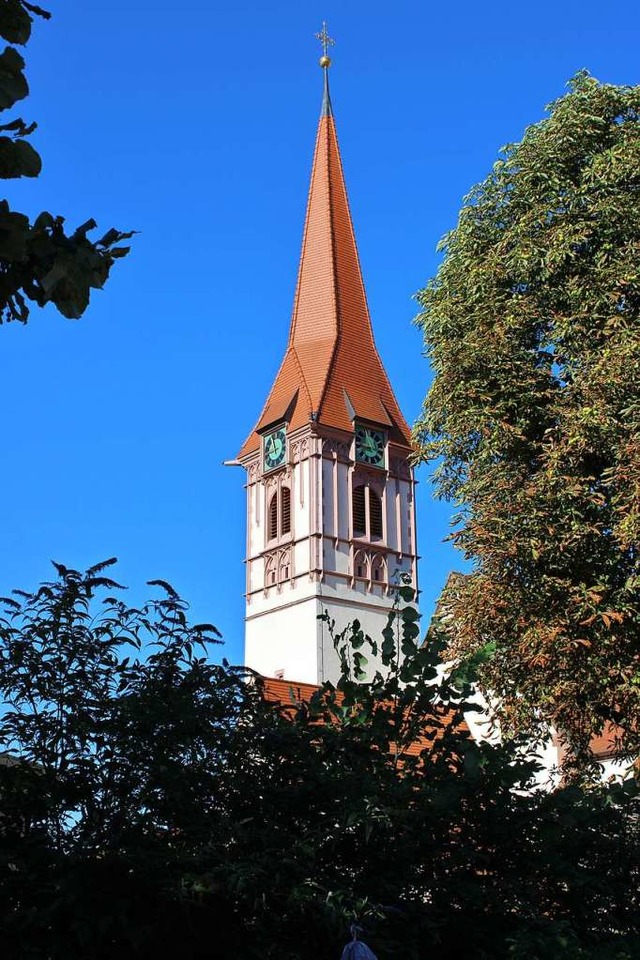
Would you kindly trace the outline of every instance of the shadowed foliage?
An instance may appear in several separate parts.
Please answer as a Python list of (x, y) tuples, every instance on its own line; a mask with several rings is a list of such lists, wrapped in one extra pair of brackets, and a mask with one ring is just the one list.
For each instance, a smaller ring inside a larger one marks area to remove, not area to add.
[[(550, 793), (531, 789), (537, 759), (518, 746), (476, 745), (450, 720), (467, 709), (466, 694), (441, 678), (438, 637), (418, 647), (417, 614), (411, 605), (393, 612), (380, 643), (386, 672), (365, 683), (360, 676), (371, 641), (356, 624), (335, 638), (344, 672), (336, 687), (325, 683), (307, 704), (292, 698), (280, 706), (264, 701), (261, 682), (240, 669), (208, 662), (202, 644), (217, 641), (214, 626), (188, 624), (185, 604), (164, 581), (154, 581), (162, 596), (137, 608), (124, 604), (106, 562), (82, 574), (57, 564), (57, 579), (32, 593), (17, 592), (4, 600), (0, 626), (0, 745), (0, 904), (3, 956), (11, 960), (104, 960), (166, 956), (337, 960), (354, 918), (380, 960), (431, 958), (631, 958), (638, 935), (637, 786), (634, 781), (586, 790), (576, 785)], [(421, 737), (422, 753), (409, 749)], [(400, 602), (413, 595), (403, 586)]]

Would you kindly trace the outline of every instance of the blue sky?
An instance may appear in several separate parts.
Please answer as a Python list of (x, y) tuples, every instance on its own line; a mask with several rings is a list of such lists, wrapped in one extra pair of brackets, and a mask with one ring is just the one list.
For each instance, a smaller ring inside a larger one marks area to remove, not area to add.
[[(637, 7), (629, 1), (454, 4), (368, 0), (220, 4), (214, 0), (112, 0), (108, 3), (52, 2), (53, 20), (37, 24), (26, 54), (31, 93), (20, 112), (40, 125), (33, 138), (45, 164), (39, 180), (4, 183), (11, 206), (35, 215), (43, 209), (66, 216), (70, 228), (94, 216), (101, 228), (138, 229), (132, 251), (80, 321), (66, 321), (53, 310), (33, 311), (29, 325), (0, 328), (0, 393), (4, 414), (0, 480), (0, 594), (14, 587), (29, 589), (51, 575), (50, 558), (81, 568), (115, 554), (120, 560), (116, 573), (136, 603), (147, 594), (146, 579), (167, 578), (191, 602), (194, 621), (212, 620), (225, 635), (225, 656), (237, 663), (242, 658), (245, 519), (243, 473), (220, 462), (235, 455), (260, 410), (285, 348), (322, 82), (314, 34), (326, 18), (333, 37), (332, 95), (350, 200), (378, 346), (406, 417), (415, 420), (430, 379), (413, 318), (417, 309), (411, 295), (437, 270), (436, 243), (455, 223), (462, 196), (488, 173), (501, 145), (518, 139), (580, 67), (611, 83), (639, 82)], [(432, 501), (428, 470), (422, 468), (418, 507), (423, 613), (428, 616), (449, 570), (461, 561), (443, 541), (451, 508)]]

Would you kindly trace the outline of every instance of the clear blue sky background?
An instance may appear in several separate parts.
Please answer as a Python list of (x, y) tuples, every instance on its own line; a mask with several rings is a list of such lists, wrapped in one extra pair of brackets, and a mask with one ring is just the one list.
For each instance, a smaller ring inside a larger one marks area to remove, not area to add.
[[(338, 131), (377, 343), (407, 419), (414, 420), (430, 381), (410, 297), (437, 270), (436, 242), (455, 223), (462, 196), (489, 171), (501, 145), (520, 138), (526, 125), (543, 117), (544, 105), (563, 93), (567, 79), (584, 66), (602, 81), (637, 84), (640, 70), (637, 5), (630, 0), (430, 4), (413, 0), (348, 0), (248, 2), (112, 0), (108, 3), (51, 0), (53, 21), (37, 23), (26, 56), (32, 93), (20, 112), (40, 125), (33, 139), (44, 159), (40, 180), (5, 183), (11, 205), (34, 215), (43, 209), (66, 216), (71, 227), (93, 216), (103, 231), (112, 226), (139, 230), (131, 252), (79, 322), (64, 321), (54, 310), (34, 311), (29, 325), (0, 328), (0, 393), (3, 411), (0, 483), (0, 591), (33, 587), (51, 574), (50, 557), (80, 568), (113, 555), (120, 558), (117, 574), (136, 602), (147, 594), (146, 579), (168, 578), (191, 603), (194, 619), (215, 621), (226, 637), (225, 654), (236, 663), (242, 657), (245, 520), (243, 472), (220, 465), (235, 454), (258, 414), (285, 347), (297, 267), (312, 151), (321, 97), (316, 33), (325, 17), (336, 40), (331, 80)], [(432, 501), (427, 471), (422, 469), (418, 510), (423, 613), (428, 617), (448, 571), (461, 561), (443, 541), (450, 508)]]

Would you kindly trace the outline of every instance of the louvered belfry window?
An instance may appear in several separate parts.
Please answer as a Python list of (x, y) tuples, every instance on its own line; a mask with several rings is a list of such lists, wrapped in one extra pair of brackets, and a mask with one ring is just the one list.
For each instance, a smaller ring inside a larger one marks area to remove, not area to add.
[(352, 494), (353, 532), (355, 536), (366, 536), (366, 507), (365, 503), (366, 489), (364, 485), (354, 487)]
[(290, 489), (287, 487), (281, 487), (281, 524), (280, 535), (282, 536), (291, 532), (291, 502)]
[(281, 538), (291, 532), (291, 495), (290, 488), (283, 486), (273, 494), (269, 502), (267, 535), (269, 541)]
[(276, 539), (278, 535), (278, 495), (276, 491), (273, 495), (270, 501), (268, 516), (268, 539), (271, 540)]
[(354, 487), (352, 493), (353, 536), (358, 537), (363, 537), (373, 540), (381, 540), (383, 536), (383, 514), (381, 497), (367, 484), (361, 484)]
[(370, 531), (370, 539), (382, 539), (383, 533), (383, 528), (382, 505), (380, 497), (369, 487), (369, 509)]

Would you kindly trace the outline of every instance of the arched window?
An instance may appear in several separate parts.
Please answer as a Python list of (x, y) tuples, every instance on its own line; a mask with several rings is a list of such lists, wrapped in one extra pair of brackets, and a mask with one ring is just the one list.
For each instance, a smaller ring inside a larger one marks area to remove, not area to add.
[(267, 587), (275, 585), (277, 580), (277, 570), (275, 557), (269, 557), (265, 565), (265, 570), (264, 574), (265, 580), (264, 584), (266, 589)]
[(281, 552), (279, 559), (279, 574), (278, 579), (280, 583), (284, 582), (289, 579), (290, 573), (290, 552), (287, 550)]
[(381, 555), (377, 554), (373, 557), (371, 564), (371, 579), (375, 582), (385, 583), (387, 579), (386, 574), (386, 566), (384, 558)]
[(268, 541), (276, 540), (286, 535), (291, 533), (291, 497), (290, 488), (283, 486), (274, 492), (269, 502), (267, 528), (267, 535)]
[(369, 575), (369, 564), (367, 554), (361, 550), (357, 550), (354, 556), (354, 577), (367, 579)]
[(352, 489), (352, 509), (353, 531), (354, 537), (366, 538), (372, 541), (383, 539), (383, 514), (381, 497), (367, 484), (359, 484)]

